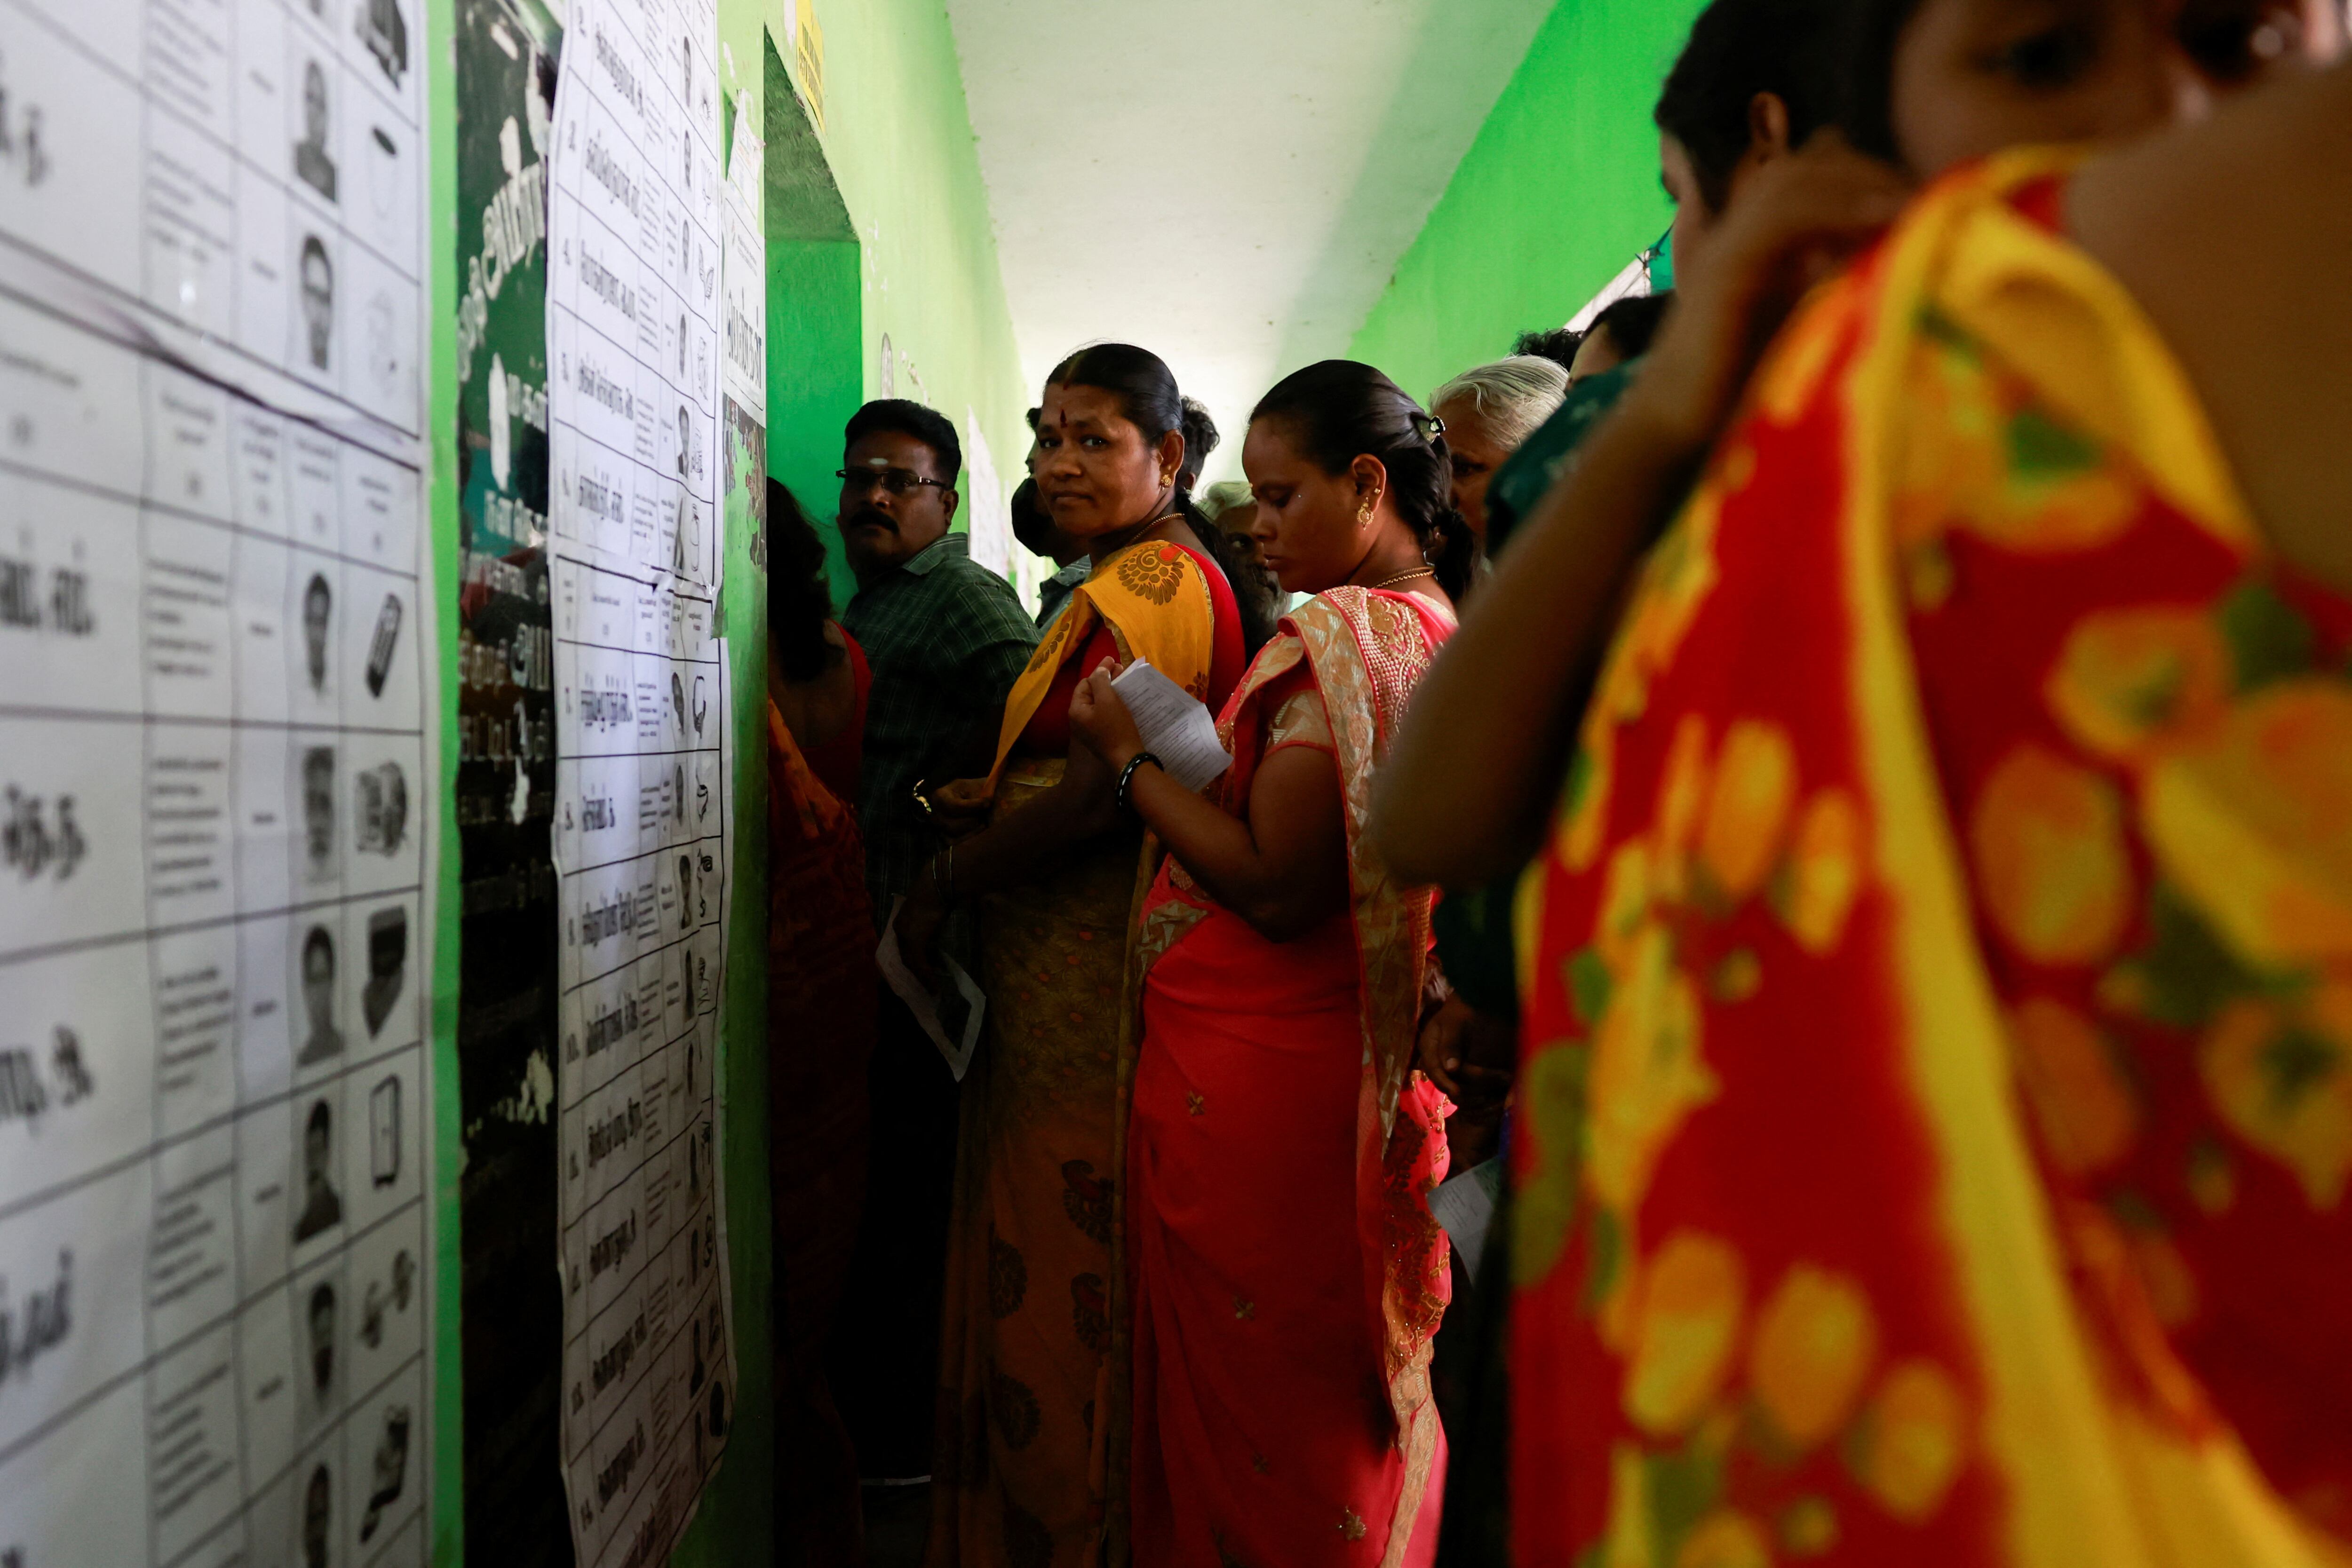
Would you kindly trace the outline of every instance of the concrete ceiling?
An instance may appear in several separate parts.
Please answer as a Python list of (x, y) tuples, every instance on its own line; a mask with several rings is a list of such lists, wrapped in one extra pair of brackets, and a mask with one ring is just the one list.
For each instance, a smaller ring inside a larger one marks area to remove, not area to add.
[(1206, 402), (1228, 439), (1211, 464), (1211, 478), (1237, 474), (1240, 426), (1256, 398), (1289, 369), (1344, 351), (1521, 59), (1552, 0), (1198, 0), (1183, 7), (1119, 0), (948, 0), (1024, 371), (1033, 391), (1070, 348), (1104, 338), (1136, 341), (1166, 358), (1187, 392)]

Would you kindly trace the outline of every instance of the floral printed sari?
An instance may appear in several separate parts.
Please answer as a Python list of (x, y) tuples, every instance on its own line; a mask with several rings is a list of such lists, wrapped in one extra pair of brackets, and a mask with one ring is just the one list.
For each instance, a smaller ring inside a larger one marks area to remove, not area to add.
[(2184, 376), (2121, 287), (2053, 231), (2067, 160), (2032, 152), (1952, 175), (1783, 333), (1677, 525), (1653, 556), (1606, 666), (1549, 852), (1522, 887), (1524, 1040), (1516, 1232), (1515, 1547), (1529, 1568), (1851, 1564), (2286, 1568), (2344, 1562), (2352, 1531), (2352, 603), (2297, 579), (2258, 538)]
[[(963, 1085), (943, 1325), (931, 1538), (926, 1561), (933, 1568), (1072, 1568), (1096, 1561), (1109, 1526), (1111, 1426), (1102, 1416), (1110, 1374), (1113, 1227), (1119, 1134), (1116, 1081), (1128, 934), (1142, 885), (1139, 834), (1115, 833), (1061, 858), (1031, 881), (990, 896), (981, 905), (979, 979), (989, 1004), (982, 1040)], [(1015, 747), (1048, 703), (1068, 704), (1068, 665), (1110, 652), (1123, 662), (1141, 656), (1173, 681), (1206, 696), (1241, 671), (1239, 619), (1223, 578), (1179, 545), (1145, 542), (1107, 560), (1072, 595), (1009, 696), (997, 763), (997, 818), (1018, 810), (1061, 779), (1065, 758), (1023, 755)]]
[(1147, 899), (1139, 936), (1142, 1039), (1133, 1071), (1125, 1229), (1133, 1293), (1133, 1546), (1136, 1563), (1286, 1568), (1347, 1563), (1425, 1566), (1433, 1556), (1443, 1479), (1443, 1440), (1428, 1380), (1429, 1346), (1450, 1291), (1447, 1245), (1426, 1204), (1446, 1167), (1443, 1098), (1412, 1066), (1430, 936), (1431, 894), (1394, 884), (1363, 834), (1373, 766), (1386, 752), (1412, 691), (1454, 624), (1450, 615), (1414, 597), (1344, 587), (1318, 597), (1285, 620), (1226, 707), (1218, 728), (1235, 762), (1217, 788), (1226, 810), (1244, 814), (1259, 763), (1288, 745), (1331, 754), (1342, 784), (1352, 904), (1318, 931), (1276, 945), (1216, 904), (1170, 858)]

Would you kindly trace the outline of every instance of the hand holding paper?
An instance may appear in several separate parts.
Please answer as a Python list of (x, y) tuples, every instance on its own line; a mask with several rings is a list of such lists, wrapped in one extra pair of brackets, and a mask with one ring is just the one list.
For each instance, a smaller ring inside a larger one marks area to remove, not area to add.
[(1232, 762), (1218, 737), (1214, 717), (1204, 705), (1140, 658), (1109, 684), (1126, 706), (1140, 736), (1142, 748), (1153, 754), (1168, 775), (1188, 791), (1198, 791), (1223, 773)]

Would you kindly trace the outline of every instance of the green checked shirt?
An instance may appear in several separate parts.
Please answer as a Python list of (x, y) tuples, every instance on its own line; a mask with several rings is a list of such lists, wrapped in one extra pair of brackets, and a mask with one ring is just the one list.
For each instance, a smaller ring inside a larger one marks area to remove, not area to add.
[(970, 559), (968, 536), (952, 532), (854, 596), (842, 622), (864, 650), (871, 670), (859, 806), (876, 923), (887, 921), (893, 899), (910, 888), (919, 869), (944, 843), (910, 797), (916, 782), (946, 783), (956, 748), (978, 726), (1001, 715), (1008, 692), (1031, 657), (1039, 632), (1009, 582)]

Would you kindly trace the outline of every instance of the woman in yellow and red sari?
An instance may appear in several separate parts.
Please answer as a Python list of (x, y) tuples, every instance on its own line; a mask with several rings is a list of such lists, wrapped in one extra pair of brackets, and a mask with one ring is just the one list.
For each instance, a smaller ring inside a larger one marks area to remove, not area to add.
[[(2352, 1557), (2352, 1008), (2351, 482), (2332, 445), (2352, 401), (2340, 192), (2352, 183), (2352, 77), (2342, 69), (2266, 90), (2205, 128), (2106, 159), (2017, 152), (1950, 172), (1779, 338), (1671, 531), (1642, 571), (1587, 716), (1568, 795), (1523, 896), (1528, 1015), (1518, 1162), (1517, 1545), (1522, 1563), (2309, 1565)], [(2076, 99), (2150, 111), (2189, 65), (2138, 7), (2112, 6), (2067, 45)], [(1885, 81), (1929, 84), (1975, 0), (1873, 6)], [(1898, 92), (1869, 141), (1930, 172), (1962, 123)], [(2252, 307), (2232, 258), (2248, 252), (2271, 268)], [(1651, 368), (1689, 367), (1687, 340)]]
[(1065, 533), (1087, 544), (1094, 572), (1071, 595), (1007, 700), (991, 779), (950, 789), (948, 801), (989, 800), (991, 825), (942, 853), (911, 893), (898, 929), (921, 950), (950, 898), (978, 904), (981, 986), (989, 1001), (984, 1036), (964, 1081), (944, 1312), (931, 1535), (926, 1561), (933, 1568), (1073, 1568), (1094, 1560), (1111, 1521), (1110, 1348), (1118, 1111), (1116, 1075), (1127, 939), (1141, 883), (1141, 832), (1111, 813), (1106, 782), (1068, 765), (1070, 698), (1093, 664), (1141, 658), (1205, 701), (1223, 701), (1244, 669), (1239, 614), (1228, 584), (1177, 509), (1176, 479), (1184, 451), (1178, 385), (1159, 358), (1130, 345), (1097, 345), (1057, 367), (1044, 392), (1033, 468), (1041, 501)]
[(1443, 1488), (1444, 1447), (1427, 1376), (1429, 1345), (1448, 1293), (1447, 1250), (1425, 1199), (1445, 1169), (1443, 1100), (1412, 1068), (1430, 939), (1430, 894), (1393, 881), (1362, 835), (1370, 779), (1420, 676), (1454, 626), (1451, 596), (1467, 580), (1473, 539), (1448, 500), (1449, 461), (1439, 426), (1370, 366), (1334, 360), (1297, 372), (1255, 409), (1244, 452), (1266, 561), (1286, 591), (1318, 595), (1283, 621), (1218, 722), (1234, 764), (1207, 796), (1191, 793), (1159, 768), (1105, 673), (1095, 674), (1072, 706), (1072, 726), (1169, 853), (1144, 908), (1139, 941), (1141, 1040), (1133, 1076), (1125, 1233), (1133, 1295), (1132, 1551), (1138, 1568), (1217, 1563), (1263, 1568), (1430, 1562)]

